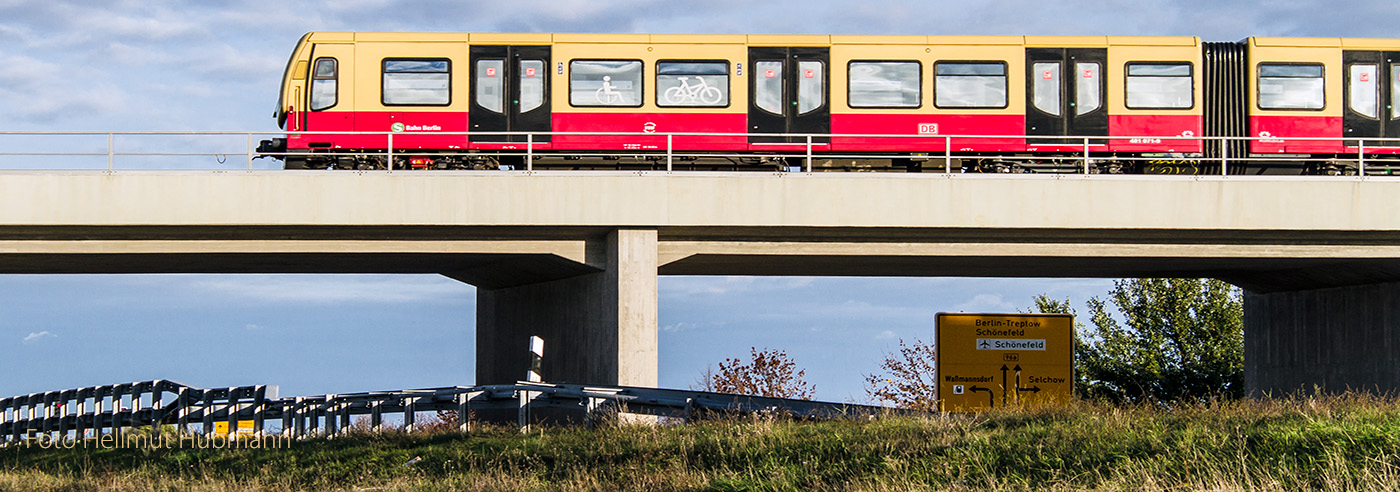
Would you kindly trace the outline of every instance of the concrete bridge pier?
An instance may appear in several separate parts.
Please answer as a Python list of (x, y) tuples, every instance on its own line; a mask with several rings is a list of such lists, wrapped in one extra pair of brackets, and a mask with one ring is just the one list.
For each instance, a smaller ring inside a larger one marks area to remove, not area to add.
[(1351, 389), (1385, 393), (1400, 392), (1400, 282), (1259, 294), (1246, 292), (1244, 300), (1244, 346), (1246, 392), (1254, 396), (1286, 394), (1301, 390), (1311, 394), (1315, 388), (1325, 393), (1338, 393)]
[(603, 270), (562, 279), (495, 289), (479, 288), (477, 296), (477, 339), (476, 384), (504, 384), (523, 380), (529, 365), (528, 338), (537, 335), (546, 340), (541, 372), (548, 382), (559, 382), (654, 387), (658, 384), (657, 307), (658, 232), (654, 229), (617, 229), (608, 233), (589, 254), (589, 262)]

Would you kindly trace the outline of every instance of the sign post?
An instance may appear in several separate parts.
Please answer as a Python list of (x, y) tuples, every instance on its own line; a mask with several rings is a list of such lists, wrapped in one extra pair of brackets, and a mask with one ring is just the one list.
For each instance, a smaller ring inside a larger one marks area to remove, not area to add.
[(938, 381), (937, 397), (941, 411), (970, 412), (1010, 406), (1035, 407), (1061, 406), (1072, 400), (1073, 316), (1066, 314), (997, 314), (937, 313), (935, 330), (935, 368)]

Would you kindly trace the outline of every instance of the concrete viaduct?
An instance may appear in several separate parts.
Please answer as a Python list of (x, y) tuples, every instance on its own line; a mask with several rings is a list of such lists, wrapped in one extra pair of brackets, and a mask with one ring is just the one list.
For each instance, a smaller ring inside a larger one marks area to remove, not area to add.
[(1105, 277), (1170, 276), (1219, 278), (1245, 288), (1246, 385), (1253, 392), (1357, 388), (1400, 390), (1400, 180), (1386, 178), (1206, 177), (824, 173), (468, 172), (44, 172), (0, 173), (0, 273), (438, 273), (478, 286), (476, 384), (511, 383), (525, 373), (527, 337), (537, 334), (549, 339), (544, 365), (552, 380), (654, 387), (657, 381), (657, 275), (706, 275)]

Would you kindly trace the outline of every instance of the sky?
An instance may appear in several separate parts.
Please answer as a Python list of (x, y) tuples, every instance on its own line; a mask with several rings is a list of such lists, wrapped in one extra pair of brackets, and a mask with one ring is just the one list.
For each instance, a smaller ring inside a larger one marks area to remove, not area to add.
[[(277, 131), (272, 115), (280, 77), (294, 43), (307, 31), (367, 31), (700, 33), (1191, 35), (1210, 41), (1233, 41), (1253, 36), (1393, 37), (1388, 19), (1400, 18), (1400, 3), (1388, 0), (1280, 0), (1265, 2), (1188, 0), (978, 1), (735, 1), (604, 0), (424, 1), (336, 0), (301, 2), (257, 0), (184, 2), (167, 0), (66, 1), (0, 0), (0, 152), (19, 141), (6, 131)], [(277, 383), (283, 396), (473, 384), (475, 289), (435, 275), (0, 275), (0, 396), (149, 379), (171, 379), (202, 387)], [(931, 338), (934, 312), (1009, 312), (1027, 308), (1036, 294), (1082, 301), (1108, 293), (1111, 279), (661, 277), (659, 284), (660, 386), (690, 388), (704, 368), (732, 357), (746, 357), (751, 347), (785, 350), (806, 373), (820, 400), (866, 402), (862, 381), (900, 341)], [(83, 167), (60, 159), (0, 158), (0, 168)], [(181, 159), (172, 165), (201, 169), (223, 166), (216, 155)], [(50, 147), (99, 149), (106, 143), (54, 141)]]

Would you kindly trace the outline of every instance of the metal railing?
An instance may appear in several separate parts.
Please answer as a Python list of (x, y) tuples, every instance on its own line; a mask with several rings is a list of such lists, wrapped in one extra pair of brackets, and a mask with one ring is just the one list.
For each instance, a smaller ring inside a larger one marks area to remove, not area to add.
[[(655, 160), (659, 170), (674, 171), (678, 160), (700, 158), (767, 158), (802, 163), (793, 170), (815, 172), (817, 160), (888, 158), (911, 159), (922, 163), (941, 162), (943, 173), (962, 172), (962, 160), (995, 161), (1013, 166), (1051, 162), (1061, 170), (1072, 163), (1077, 174), (1094, 174), (1111, 165), (1168, 161), (1211, 169), (1209, 174), (1230, 175), (1232, 167), (1246, 163), (1298, 162), (1300, 158), (1333, 165), (1365, 177), (1375, 167), (1385, 174), (1400, 172), (1400, 161), (1389, 157), (1400, 154), (1400, 139), (1325, 137), (1079, 136), (989, 135), (832, 134), (765, 134), (686, 132), (128, 132), (0, 132), (0, 158), (105, 158), (105, 165), (79, 168), (118, 171), (118, 159), (214, 157), (223, 170), (257, 170), (256, 159), (353, 156), (383, 159), (382, 171), (405, 170), (396, 161), (426, 153), (403, 143), (417, 138), (460, 139), (453, 143), (463, 148), (454, 155), (482, 157), (523, 156), (524, 171), (533, 171), (539, 157), (629, 156)], [(340, 138), (382, 139), (383, 144), (365, 145), (374, 149), (357, 152), (325, 149), (257, 152), (257, 143), (261, 138), (313, 137), (322, 135)], [(1283, 148), (1313, 145), (1315, 150), (1327, 145), (1326, 152), (1274, 152), (1231, 155), (1231, 148), (1250, 148), (1260, 143)], [(560, 138), (607, 139), (615, 150), (578, 150), (578, 141), (556, 144)], [(1138, 148), (1170, 146), (1170, 142), (1180, 142), (1193, 151), (1143, 153), (1119, 150), (1124, 143)], [(849, 151), (840, 149), (871, 138), (881, 140), (875, 144), (900, 150)], [(699, 139), (729, 139), (711, 146), (720, 150), (691, 150)], [(218, 148), (209, 149), (190, 142), (199, 138), (218, 138)], [(753, 137), (790, 140), (785, 143), (749, 143)], [(472, 136), (524, 140), (519, 142), (477, 141)], [(79, 144), (67, 140), (45, 147), (41, 141), (54, 138), (80, 140)], [(54, 169), (48, 166), (11, 167), (0, 164), (0, 168), (31, 170)], [(134, 167), (140, 169), (178, 170), (184, 166), (167, 167)], [(233, 156), (239, 156), (242, 166), (227, 165)], [(1000, 153), (978, 148), (1011, 147)], [(153, 145), (144, 139), (177, 141)], [(1218, 149), (1209, 156), (1197, 149)], [(425, 154), (443, 156), (440, 149)]]
[[(520, 416), (519, 425), (528, 426), (529, 410), (550, 408), (569, 410), (590, 422), (615, 413), (661, 416), (686, 420), (720, 414), (752, 413), (779, 414), (802, 418), (833, 419), (863, 417), (906, 412), (886, 407), (736, 395), (686, 390), (521, 382), (511, 385), (463, 386), (278, 398), (277, 387), (263, 385), (202, 389), (166, 379), (45, 392), (0, 399), (0, 446), (24, 445), (36, 442), (74, 442), (106, 436), (117, 438), (132, 429), (149, 428), (149, 435), (159, 435), (163, 426), (172, 426), (181, 434), (214, 435), (221, 422), (227, 424), (226, 436), (241, 435), (239, 422), (253, 422), (246, 436), (278, 435), (289, 438), (332, 436), (356, 428), (354, 417), (368, 417), (361, 427), (365, 430), (385, 430), (385, 418), (401, 414), (401, 431), (414, 431), (419, 412), (457, 411), (459, 431), (469, 431), (474, 411), (497, 410)], [(277, 432), (267, 432), (267, 423), (281, 423)]]

